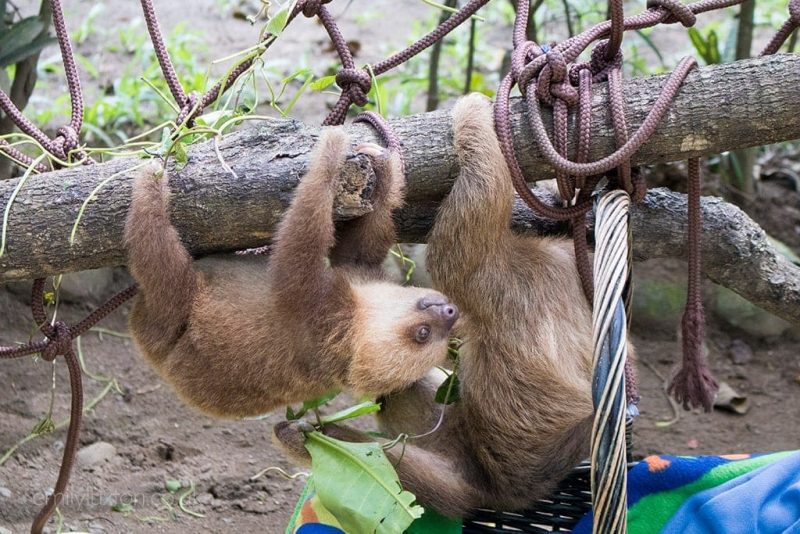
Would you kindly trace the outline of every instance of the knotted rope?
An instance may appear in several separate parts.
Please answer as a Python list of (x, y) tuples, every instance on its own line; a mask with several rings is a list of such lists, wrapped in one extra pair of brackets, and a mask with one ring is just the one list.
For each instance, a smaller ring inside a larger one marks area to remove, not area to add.
[(31, 311), (34, 321), (39, 327), (44, 339), (18, 346), (0, 347), (0, 359), (18, 358), (38, 353), (46, 361), (53, 362), (59, 356), (63, 356), (67, 364), (69, 375), (71, 395), (70, 420), (61, 464), (54, 489), (32, 523), (31, 533), (40, 534), (65, 493), (68, 484), (78, 445), (83, 412), (83, 389), (80, 363), (73, 347), (73, 341), (107, 316), (136, 293), (136, 286), (132, 286), (120, 292), (73, 327), (68, 326), (64, 321), (57, 321), (50, 325), (43, 305), (45, 280), (41, 278), (34, 281), (32, 292)]

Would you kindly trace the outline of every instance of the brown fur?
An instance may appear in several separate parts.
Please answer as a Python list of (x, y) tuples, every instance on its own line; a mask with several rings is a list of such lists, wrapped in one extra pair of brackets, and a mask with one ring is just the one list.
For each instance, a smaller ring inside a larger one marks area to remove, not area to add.
[[(450, 329), (458, 312), (442, 295), (431, 290), (397, 286), (383, 281), (380, 265), (395, 239), (392, 211), (402, 204), (404, 180), (400, 158), (375, 145), (361, 145), (357, 150), (371, 157), (378, 181), (372, 198), (374, 210), (360, 219), (342, 225), (336, 242), (332, 211), (341, 168), (349, 146), (345, 134), (339, 129), (325, 131), (312, 158), (312, 165), (298, 187), (292, 203), (277, 232), (271, 257), (245, 256), (210, 257), (193, 262), (168, 217), (168, 180), (150, 168), (135, 180), (133, 198), (125, 230), (130, 270), (141, 289), (131, 315), (131, 331), (146, 358), (188, 403), (214, 415), (232, 417), (253, 416), (339, 388), (365, 393), (381, 394), (406, 388), (445, 358)], [(425, 343), (414, 338), (422, 324), (432, 332)]]
[[(441, 428), (422, 439), (411, 441), (402, 453), (399, 446), (386, 451), (396, 465), (402, 486), (415, 494), (419, 502), (449, 516), (464, 516), (476, 507), (493, 507), (506, 510), (524, 509), (543, 496), (588, 454), (592, 412), (591, 391), (591, 311), (583, 294), (570, 241), (564, 238), (526, 237), (513, 234), (509, 227), (514, 191), (494, 130), (490, 101), (480, 95), (464, 97), (453, 109), (454, 140), (460, 163), (460, 175), (441, 208), (429, 238), (428, 265), (435, 287), (449, 295), (464, 313), (456, 333), (465, 341), (460, 353), (460, 401), (447, 407)], [(433, 373), (407, 390), (385, 397), (379, 418), (387, 435), (425, 433), (433, 427), (442, 407), (432, 400), (442, 377)], [(275, 427), (279, 439), (297, 430), (292, 424)]]

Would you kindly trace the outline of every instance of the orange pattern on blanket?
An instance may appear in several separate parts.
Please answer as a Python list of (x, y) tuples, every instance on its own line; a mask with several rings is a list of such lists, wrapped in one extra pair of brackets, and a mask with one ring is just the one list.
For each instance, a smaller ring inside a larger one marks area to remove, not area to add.
[(657, 455), (652, 455), (645, 458), (644, 460), (648, 466), (648, 470), (652, 473), (660, 472), (666, 470), (670, 466), (671, 462)]

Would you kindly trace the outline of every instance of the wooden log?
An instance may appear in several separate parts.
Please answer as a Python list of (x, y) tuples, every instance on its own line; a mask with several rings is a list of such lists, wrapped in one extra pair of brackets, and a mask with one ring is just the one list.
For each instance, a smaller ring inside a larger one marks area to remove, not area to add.
[[(170, 183), (174, 194), (172, 217), (188, 247), (197, 255), (262, 245), (269, 240), (304, 170), (320, 129), (287, 119), (272, 119), (225, 137), (217, 148), (210, 142), (190, 147), (187, 165), (181, 169), (170, 168)], [(0, 281), (27, 278), (125, 263), (121, 236), (130, 195), (130, 171), (142, 161), (129, 158), (29, 177), (10, 208), (4, 256), (0, 257)], [(800, 55), (780, 55), (700, 68), (691, 73), (654, 135), (635, 156), (634, 164), (649, 164), (800, 138), (800, 116), (795, 109), (800, 97)], [(439, 201), (447, 192), (459, 169), (451, 141), (449, 113), (440, 111), (396, 119), (391, 122), (403, 144), (407, 171), (407, 206), (398, 216), (400, 236), (404, 241), (424, 240)], [(776, 259), (770, 268), (770, 254), (727, 256), (726, 264), (706, 264), (707, 272), (719, 282), (769, 310), (771, 299), (798, 294), (791, 275), (778, 285), (745, 280), (729, 266), (738, 261), (755, 263), (750, 273), (774, 278), (791, 267)], [(659, 231), (682, 243), (684, 219), (674, 216), (678, 205), (653, 206), (646, 220), (634, 217), (639, 252), (659, 245)], [(348, 184), (339, 200), (338, 217), (356, 217), (370, 209), (368, 198), (373, 179), (368, 162), (355, 158), (348, 166)], [(512, 121), (517, 152), (522, 166), (531, 181), (552, 177), (552, 171), (532, 144), (532, 138), (520, 100), (512, 103)], [(626, 84), (627, 118), (631, 132), (641, 124), (665, 81), (665, 75), (629, 80)], [(605, 83), (595, 86), (592, 159), (614, 151)], [(726, 206), (708, 215), (707, 224), (724, 230), (734, 208)], [(69, 236), (83, 202), (101, 182), (107, 182), (85, 209), (72, 244)], [(375, 133), (363, 124), (348, 126), (354, 141), (376, 141)], [(528, 214), (522, 223), (546, 232), (557, 231), (564, 226), (536, 220)], [(0, 183), (0, 203), (6, 206), (19, 181), (11, 180)], [(704, 238), (704, 256), (716, 258), (723, 239)], [(795, 309), (777, 313), (791, 321), (798, 322), (797, 299)], [(666, 192), (649, 198), (645, 206), (672, 198)], [(728, 238), (742, 244), (748, 240), (729, 228)], [(665, 249), (670, 256), (680, 254), (681, 246)], [(790, 300), (774, 305), (784, 309), (790, 305)], [(235, 172), (235, 177), (221, 163), (219, 157)], [(736, 248), (738, 255), (747, 252), (743, 246)]]

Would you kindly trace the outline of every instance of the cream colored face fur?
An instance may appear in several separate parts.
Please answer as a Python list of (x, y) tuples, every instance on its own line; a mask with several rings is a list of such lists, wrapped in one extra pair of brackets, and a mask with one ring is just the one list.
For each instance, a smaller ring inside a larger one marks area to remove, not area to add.
[[(355, 334), (354, 351), (348, 378), (349, 384), (357, 384), (364, 390), (358, 392), (379, 395), (399, 390), (398, 384), (410, 385), (432, 367), (443, 364), (446, 358), (452, 323), (448, 325), (446, 320), (433, 311), (419, 309), (418, 302), (425, 297), (438, 297), (445, 300), (441, 294), (429, 289), (399, 286), (384, 282), (357, 284), (353, 289), (358, 303), (357, 309), (360, 316), (354, 323), (369, 326)], [(426, 340), (420, 341), (419, 336), (421, 328), (430, 330)]]

